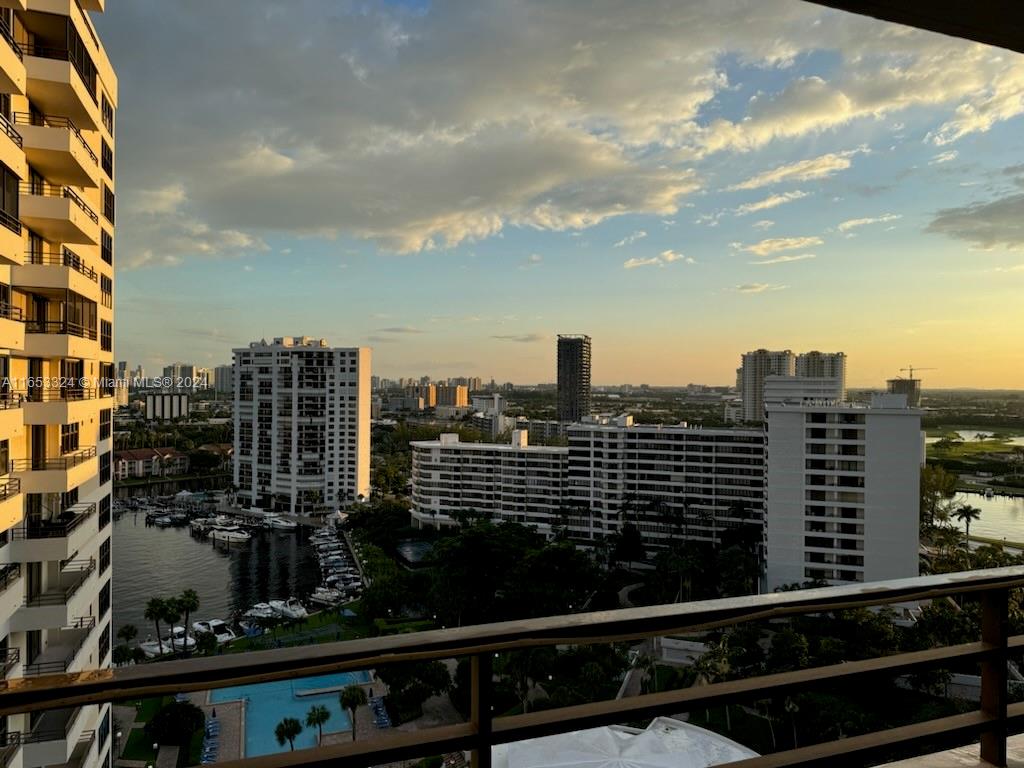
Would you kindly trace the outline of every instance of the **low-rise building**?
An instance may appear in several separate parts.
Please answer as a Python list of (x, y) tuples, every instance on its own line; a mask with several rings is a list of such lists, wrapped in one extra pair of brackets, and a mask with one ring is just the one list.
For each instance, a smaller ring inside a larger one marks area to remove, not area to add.
[(121, 480), (136, 478), (167, 477), (187, 474), (189, 466), (188, 456), (173, 448), (141, 448), (116, 451), (114, 455), (114, 479)]

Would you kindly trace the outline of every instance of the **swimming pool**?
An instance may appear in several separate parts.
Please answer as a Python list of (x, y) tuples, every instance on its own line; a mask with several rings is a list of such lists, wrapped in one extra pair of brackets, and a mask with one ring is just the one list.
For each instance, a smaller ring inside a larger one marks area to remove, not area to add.
[[(364, 671), (332, 674), (244, 686), (236, 686), (212, 691), (210, 701), (214, 703), (245, 699), (245, 757), (251, 757), (289, 751), (287, 742), (283, 747), (278, 744), (274, 734), (275, 727), (284, 717), (293, 717), (303, 723), (304, 729), (295, 742), (295, 749), (315, 747), (317, 729), (304, 726), (306, 714), (313, 705), (324, 705), (330, 713), (330, 719), (322, 726), (325, 734), (350, 729), (348, 712), (341, 709), (339, 699), (340, 689), (350, 684), (369, 682), (369, 674)], [(305, 692), (327, 688), (338, 688), (333, 692), (301, 695)]]

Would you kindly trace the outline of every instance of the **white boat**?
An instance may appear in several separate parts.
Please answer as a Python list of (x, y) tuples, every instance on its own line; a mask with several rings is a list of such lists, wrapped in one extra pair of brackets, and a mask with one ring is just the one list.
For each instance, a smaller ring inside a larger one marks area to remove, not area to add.
[(250, 608), (244, 615), (246, 618), (253, 619), (266, 619), (273, 618), (277, 615), (273, 608), (267, 603), (257, 603)]
[(184, 626), (173, 626), (170, 636), (164, 642), (170, 642), (174, 652), (195, 650), (196, 644), (195, 639), (188, 634)]
[(285, 531), (293, 531), (297, 529), (297, 524), (293, 521), (283, 517), (277, 516), (267, 517), (266, 520), (268, 527), (274, 530)]
[(311, 601), (324, 605), (333, 606), (341, 602), (345, 596), (340, 590), (323, 587), (318, 587), (310, 597)]
[(160, 527), (168, 527), (172, 525), (172, 519), (168, 516), (161, 516), (154, 518), (152, 522), (156, 525)]
[(287, 619), (303, 619), (307, 617), (308, 613), (305, 607), (296, 598), (292, 597), (285, 601), (279, 600), (270, 600), (269, 605), (275, 614)]
[(251, 538), (251, 534), (234, 525), (225, 525), (212, 527), (208, 536), (215, 541), (222, 541), (230, 543), (237, 543), (248, 542)]
[(197, 644), (194, 638), (186, 637), (184, 627), (174, 627), (171, 634), (160, 641), (150, 639), (138, 645), (149, 659), (162, 655), (194, 650)]
[(225, 644), (234, 640), (237, 636), (226, 623), (218, 619), (214, 619), (206, 621), (198, 621), (193, 623), (193, 629), (196, 634), (213, 634), (219, 644)]
[(987, 488), (984, 494), (986, 498), (993, 498), (995, 494), (994, 495), (994, 490), (991, 488)]

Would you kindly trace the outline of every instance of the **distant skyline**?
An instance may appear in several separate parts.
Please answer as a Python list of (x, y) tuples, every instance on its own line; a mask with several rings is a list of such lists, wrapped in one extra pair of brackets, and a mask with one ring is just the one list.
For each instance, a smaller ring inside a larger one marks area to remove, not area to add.
[(370, 345), (376, 376), (476, 376), (520, 383), (555, 381), (555, 334), (584, 332), (593, 338), (593, 380), (605, 384), (729, 384), (743, 352), (761, 347), (847, 352), (850, 387), (880, 386), (909, 364), (923, 368), (924, 387), (1024, 388), (1024, 254), (1024, 56), (789, 0), (625, 3), (481, 0), (469, 14), (461, 2), (218, 1), (132, 0), (94, 19), (120, 75), (116, 357), (154, 370), (179, 359), (210, 367), (230, 360), (230, 349), (264, 337), (310, 334), (339, 346)]

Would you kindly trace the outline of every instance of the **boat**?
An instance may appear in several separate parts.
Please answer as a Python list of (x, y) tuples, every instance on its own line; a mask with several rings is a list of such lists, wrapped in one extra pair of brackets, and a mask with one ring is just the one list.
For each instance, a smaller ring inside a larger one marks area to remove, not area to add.
[(165, 515), (161, 515), (152, 519), (152, 522), (156, 525), (160, 527), (168, 527), (172, 525), (172, 521), (170, 517)]
[(280, 531), (293, 531), (297, 529), (297, 524), (293, 521), (283, 517), (277, 516), (274, 516), (266, 518), (266, 523), (269, 528)]
[(229, 543), (237, 543), (248, 542), (251, 538), (251, 534), (234, 525), (213, 526), (210, 530), (209, 537), (214, 541), (221, 541)]
[(309, 598), (310, 601), (323, 605), (329, 606), (333, 606), (341, 602), (346, 597), (340, 590), (323, 587), (318, 587)]
[(150, 639), (138, 645), (149, 659), (163, 655), (167, 655), (184, 651), (193, 651), (196, 646), (196, 640), (186, 635), (184, 627), (176, 626), (172, 630), (171, 634), (159, 641)]
[(213, 620), (199, 621), (192, 623), (193, 630), (197, 634), (213, 634), (219, 644), (226, 644), (236, 639), (236, 635), (226, 623), (218, 619), (211, 619)]
[(986, 498), (993, 498), (995, 494), (994, 495), (994, 490), (991, 488), (987, 488), (984, 494)]
[(275, 614), (284, 618), (294, 620), (303, 619), (308, 616), (308, 612), (301, 602), (295, 598), (291, 597), (284, 601), (280, 600), (270, 600), (269, 605)]
[(244, 613), (244, 617), (251, 619), (267, 619), (274, 618), (277, 614), (271, 606), (267, 603), (257, 603)]

